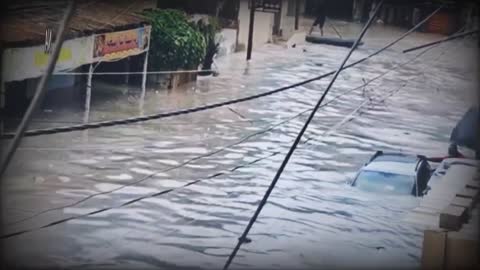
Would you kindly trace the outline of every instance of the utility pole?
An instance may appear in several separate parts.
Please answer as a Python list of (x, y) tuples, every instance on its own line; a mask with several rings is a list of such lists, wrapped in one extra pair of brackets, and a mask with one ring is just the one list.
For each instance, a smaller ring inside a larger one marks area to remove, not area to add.
[(295, 7), (295, 30), (299, 30), (299, 23), (300, 7), (300, 0), (296, 0)]
[(249, 34), (248, 40), (247, 55), (247, 61), (251, 59), (252, 50), (253, 44), (253, 38), (254, 24), (255, 14), (256, 4), (255, 6), (256, 1), (254, 0), (250, 0), (250, 15)]

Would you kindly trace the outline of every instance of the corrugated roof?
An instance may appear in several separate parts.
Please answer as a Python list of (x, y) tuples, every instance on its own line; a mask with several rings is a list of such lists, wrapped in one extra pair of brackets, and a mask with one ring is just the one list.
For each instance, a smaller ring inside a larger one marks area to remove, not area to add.
[[(4, 14), (0, 20), (0, 39), (4, 47), (15, 47), (36, 45), (44, 43), (46, 28), (50, 26), (55, 30), (62, 17), (67, 3), (65, 0), (47, 1), (29, 1), (21, 0), (9, 5), (8, 9)], [(69, 31), (66, 39), (98, 33), (107, 32), (127, 29), (137, 25), (146, 24), (145, 19), (137, 13), (148, 8), (154, 8), (156, 4), (156, 0), (119, 0), (115, 1), (111, 0), (77, 0), (76, 10), (69, 25)]]

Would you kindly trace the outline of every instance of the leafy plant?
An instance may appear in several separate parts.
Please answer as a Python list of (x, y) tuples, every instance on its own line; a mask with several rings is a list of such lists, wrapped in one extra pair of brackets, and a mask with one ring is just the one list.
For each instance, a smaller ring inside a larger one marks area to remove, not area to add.
[(205, 57), (206, 49), (205, 39), (202, 33), (188, 22), (187, 16), (182, 11), (171, 9), (165, 9), (163, 10), (155, 9), (142, 12), (150, 22), (152, 26), (151, 41), (149, 55), (149, 68), (152, 70), (167, 70), (190, 69), (196, 69)]
[[(204, 70), (211, 70), (214, 56), (218, 53), (220, 44), (216, 40), (216, 34), (221, 28), (219, 23), (217, 19), (210, 16), (208, 24), (203, 23), (203, 21), (198, 21), (196, 28), (202, 33), (206, 42), (206, 53), (205, 57), (203, 61), (202, 68)], [(207, 75), (212, 72), (202, 72), (201, 75)]]

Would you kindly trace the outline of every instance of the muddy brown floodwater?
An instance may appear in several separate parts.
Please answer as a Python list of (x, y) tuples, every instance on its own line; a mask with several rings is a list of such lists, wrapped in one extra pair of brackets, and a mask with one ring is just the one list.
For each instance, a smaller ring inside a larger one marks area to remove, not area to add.
[[(222, 267), (274, 175), (280, 163), (307, 116), (292, 117), (311, 108), (330, 80), (324, 79), (282, 93), (247, 102), (194, 114), (130, 125), (63, 134), (25, 138), (7, 173), (2, 188), (4, 233), (40, 227), (58, 220), (117, 205), (142, 196), (173, 188), (179, 188), (167, 194), (138, 201), (131, 204), (3, 240), (8, 261), (17, 266), (78, 268), (82, 269), (187, 267), (209, 269)], [(307, 131), (308, 142), (299, 146), (250, 234), (251, 243), (243, 245), (232, 266), (243, 268), (273, 267), (283, 269), (328, 267), (419, 267), (421, 253), (422, 227), (402, 222), (402, 217), (419, 203), (418, 198), (365, 193), (348, 186), (346, 182), (376, 150), (443, 156), (447, 148), (450, 131), (475, 98), (478, 71), (476, 42), (470, 39), (458, 40), (437, 46), (412, 61), (421, 51), (402, 55), (401, 50), (417, 44), (438, 39), (437, 35), (415, 33), (382, 54), (341, 73), (326, 101), (328, 105), (321, 108)], [(200, 78), (196, 84), (172, 91), (150, 88), (143, 103), (139, 99), (139, 89), (131, 86), (128, 92), (94, 81), (90, 121), (116, 119), (192, 107), (263, 92), (332, 71), (347, 53), (347, 49), (332, 46), (307, 44), (288, 49), (280, 45), (269, 44), (254, 51), (252, 62), (246, 64), (243, 52), (216, 60), (221, 76)], [(37, 116), (31, 128), (61, 126), (69, 122), (82, 122), (84, 111), (53, 105)], [(366, 56), (401, 34), (403, 30), (376, 25), (366, 36), (364, 45), (355, 52), (350, 61)], [(391, 69), (389, 73), (363, 88), (340, 95)], [(344, 36), (353, 36), (360, 30), (358, 25), (343, 28)], [(187, 187), (181, 186), (198, 179), (204, 179)], [(215, 153), (203, 158), (194, 158), (211, 152)], [(257, 134), (239, 143), (235, 143), (252, 134)], [(58, 209), (36, 215), (51, 208)], [(267, 132), (261, 132), (277, 124)], [(140, 183), (128, 185), (142, 179)]]

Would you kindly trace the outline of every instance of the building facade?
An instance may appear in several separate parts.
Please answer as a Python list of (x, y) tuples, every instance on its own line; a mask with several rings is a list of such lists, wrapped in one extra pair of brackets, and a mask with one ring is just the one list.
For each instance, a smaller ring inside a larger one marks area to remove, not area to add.
[[(130, 1), (121, 0), (113, 2), (88, 0), (77, 3), (74, 14), (71, 18), (54, 72), (47, 85), (48, 93), (55, 93), (51, 97), (63, 100), (68, 97), (73, 98), (76, 94), (76, 86), (80, 87), (81, 91), (85, 92), (86, 76), (78, 76), (59, 73), (76, 72), (85, 72), (92, 63), (111, 63), (125, 61), (127, 67), (129, 60), (135, 58), (144, 58), (149, 48), (150, 32), (150, 27), (143, 17), (139, 16), (137, 12), (156, 6), (156, 1), (146, 0), (136, 1), (134, 6)], [(39, 79), (45, 72), (50, 54), (52, 39), (56, 30), (56, 23), (61, 20), (65, 7), (54, 2), (46, 1), (40, 1), (34, 2), (21, 0), (9, 6), (5, 16), (1, 17), (0, 37), (1, 47), (1, 85), (0, 106), (6, 112), (14, 114), (21, 113), (33, 94)], [(92, 6), (96, 11), (92, 13)]]

